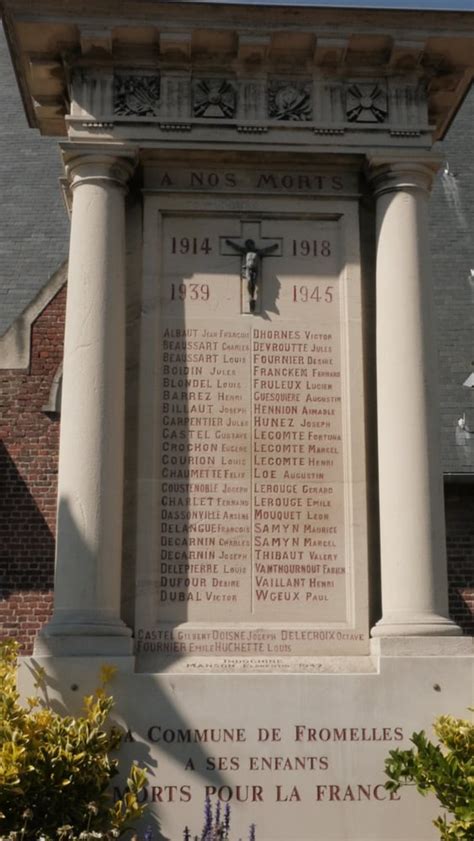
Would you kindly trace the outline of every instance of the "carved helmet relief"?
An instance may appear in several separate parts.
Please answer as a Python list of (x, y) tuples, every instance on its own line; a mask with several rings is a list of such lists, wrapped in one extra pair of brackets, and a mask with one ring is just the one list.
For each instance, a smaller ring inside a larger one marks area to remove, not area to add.
[(193, 113), (195, 117), (210, 118), (232, 118), (236, 112), (237, 96), (235, 87), (230, 81), (221, 79), (200, 79), (193, 82)]
[(283, 121), (304, 121), (311, 120), (312, 115), (311, 96), (311, 84), (306, 82), (271, 82), (268, 91), (268, 109), (270, 118)]
[(116, 74), (114, 78), (114, 113), (123, 116), (157, 116), (159, 111), (160, 87), (160, 77), (156, 75), (144, 75), (132, 74), (128, 75)]

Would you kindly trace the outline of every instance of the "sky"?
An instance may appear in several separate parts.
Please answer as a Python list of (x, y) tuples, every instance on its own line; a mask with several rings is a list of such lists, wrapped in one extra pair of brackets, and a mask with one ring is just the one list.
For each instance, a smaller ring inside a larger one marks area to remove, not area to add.
[[(360, 8), (371, 9), (390, 9), (451, 11), (469, 11), (474, 12), (474, 0), (224, 0), (224, 2), (239, 4), (262, 5), (306, 6), (319, 7)], [(188, 2), (222, 2), (222, 0), (184, 0)]]

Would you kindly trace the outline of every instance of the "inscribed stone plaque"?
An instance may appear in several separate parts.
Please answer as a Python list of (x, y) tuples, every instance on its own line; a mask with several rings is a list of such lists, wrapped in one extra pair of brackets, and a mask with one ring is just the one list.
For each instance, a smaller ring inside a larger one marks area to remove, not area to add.
[[(465, 717), (465, 709), (472, 701), (472, 658), (441, 649), (439, 639), (430, 641), (438, 655), (384, 657), (377, 665), (368, 657), (353, 658), (366, 663), (366, 673), (266, 674), (181, 674), (135, 674), (113, 659), (119, 669), (113, 679), (114, 715), (127, 734), (120, 752), (122, 776), (113, 779), (114, 794), (122, 796), (131, 763), (138, 762), (147, 769), (147, 784), (142, 797), (149, 807), (137, 832), (141, 838), (150, 826), (155, 841), (184, 839), (186, 825), (192, 837), (202, 837), (204, 799), (208, 796), (224, 810), (230, 804), (232, 838), (249, 839), (248, 825), (255, 824), (257, 841), (423, 841), (434, 841), (438, 836), (431, 822), (440, 809), (434, 797), (421, 798), (411, 786), (392, 794), (385, 789), (384, 762), (390, 750), (409, 747), (412, 731), (424, 729), (430, 734), (432, 720), (447, 709), (454, 715)], [(101, 658), (41, 658), (23, 667), (20, 682), (23, 698), (34, 694), (33, 675), (39, 664), (51, 675), (47, 682), (50, 700), (79, 711), (82, 693), (91, 693), (97, 684)], [(442, 679), (442, 691), (432, 690)]]
[[(367, 615), (359, 602), (366, 586), (365, 515), (360, 489), (364, 484), (363, 457), (354, 453), (354, 428), (362, 451), (363, 409), (360, 358), (351, 358), (354, 332), (360, 331), (358, 274), (348, 277), (345, 222), (338, 218), (302, 218), (201, 215), (186, 216), (169, 213), (162, 216), (159, 325), (158, 329), (160, 415), (156, 423), (157, 539), (155, 569), (149, 571), (146, 597), (138, 600), (137, 653), (183, 657), (264, 658), (367, 651)], [(248, 260), (249, 249), (254, 255), (255, 302), (250, 302)]]

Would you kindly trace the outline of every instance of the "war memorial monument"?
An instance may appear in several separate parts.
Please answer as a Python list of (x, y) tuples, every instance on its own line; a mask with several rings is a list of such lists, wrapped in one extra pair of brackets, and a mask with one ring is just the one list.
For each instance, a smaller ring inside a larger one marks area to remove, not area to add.
[(64, 164), (62, 187), (71, 218), (58, 492), (57, 553), (54, 614), (37, 638), (33, 659), (46, 668), (52, 691), (70, 709), (93, 686), (101, 663), (119, 666), (113, 686), (117, 717), (130, 733), (123, 753), (147, 766), (153, 831), (158, 839), (181, 839), (184, 825), (199, 825), (205, 794), (232, 804), (240, 832), (255, 822), (259, 841), (429, 841), (437, 836), (430, 822), (435, 804), (406, 791), (392, 796), (384, 788), (383, 759), (442, 712), (465, 716), (472, 701), (472, 643), (448, 617), (446, 566), (427, 221), (431, 183), (443, 159), (439, 146), (471, 83), (474, 66), (474, 21), (472, 13), (119, 0), (4, 0), (4, 23), (29, 124), (57, 139)]

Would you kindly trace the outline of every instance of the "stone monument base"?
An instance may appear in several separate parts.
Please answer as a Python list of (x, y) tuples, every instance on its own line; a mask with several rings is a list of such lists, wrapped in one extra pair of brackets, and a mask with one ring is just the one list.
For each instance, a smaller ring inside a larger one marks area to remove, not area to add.
[[(422, 798), (411, 788), (392, 795), (385, 790), (384, 760), (392, 749), (409, 746), (412, 732), (424, 729), (430, 734), (433, 719), (446, 712), (465, 718), (472, 703), (473, 656), (471, 638), (412, 638), (374, 639), (371, 656), (344, 658), (285, 658), (261, 661), (242, 658), (192, 658), (175, 661), (163, 674), (134, 673), (132, 658), (108, 658), (107, 662), (119, 667), (110, 687), (116, 701), (114, 717), (128, 731), (121, 753), (123, 771), (134, 760), (147, 768), (148, 782), (145, 796), (151, 807), (141, 827), (152, 826), (156, 841), (180, 841), (187, 825), (193, 834), (201, 832), (204, 800), (208, 794), (214, 802), (231, 803), (233, 838), (247, 837), (249, 824), (255, 823), (257, 841), (428, 841), (438, 836), (430, 821), (438, 814), (435, 798)], [(33, 693), (31, 667), (39, 664), (47, 670), (49, 697), (69, 710), (80, 708), (80, 699), (95, 687), (103, 660), (99, 657), (25, 657), (20, 668), (20, 688), (25, 695)], [(119, 779), (115, 793), (123, 790)]]

